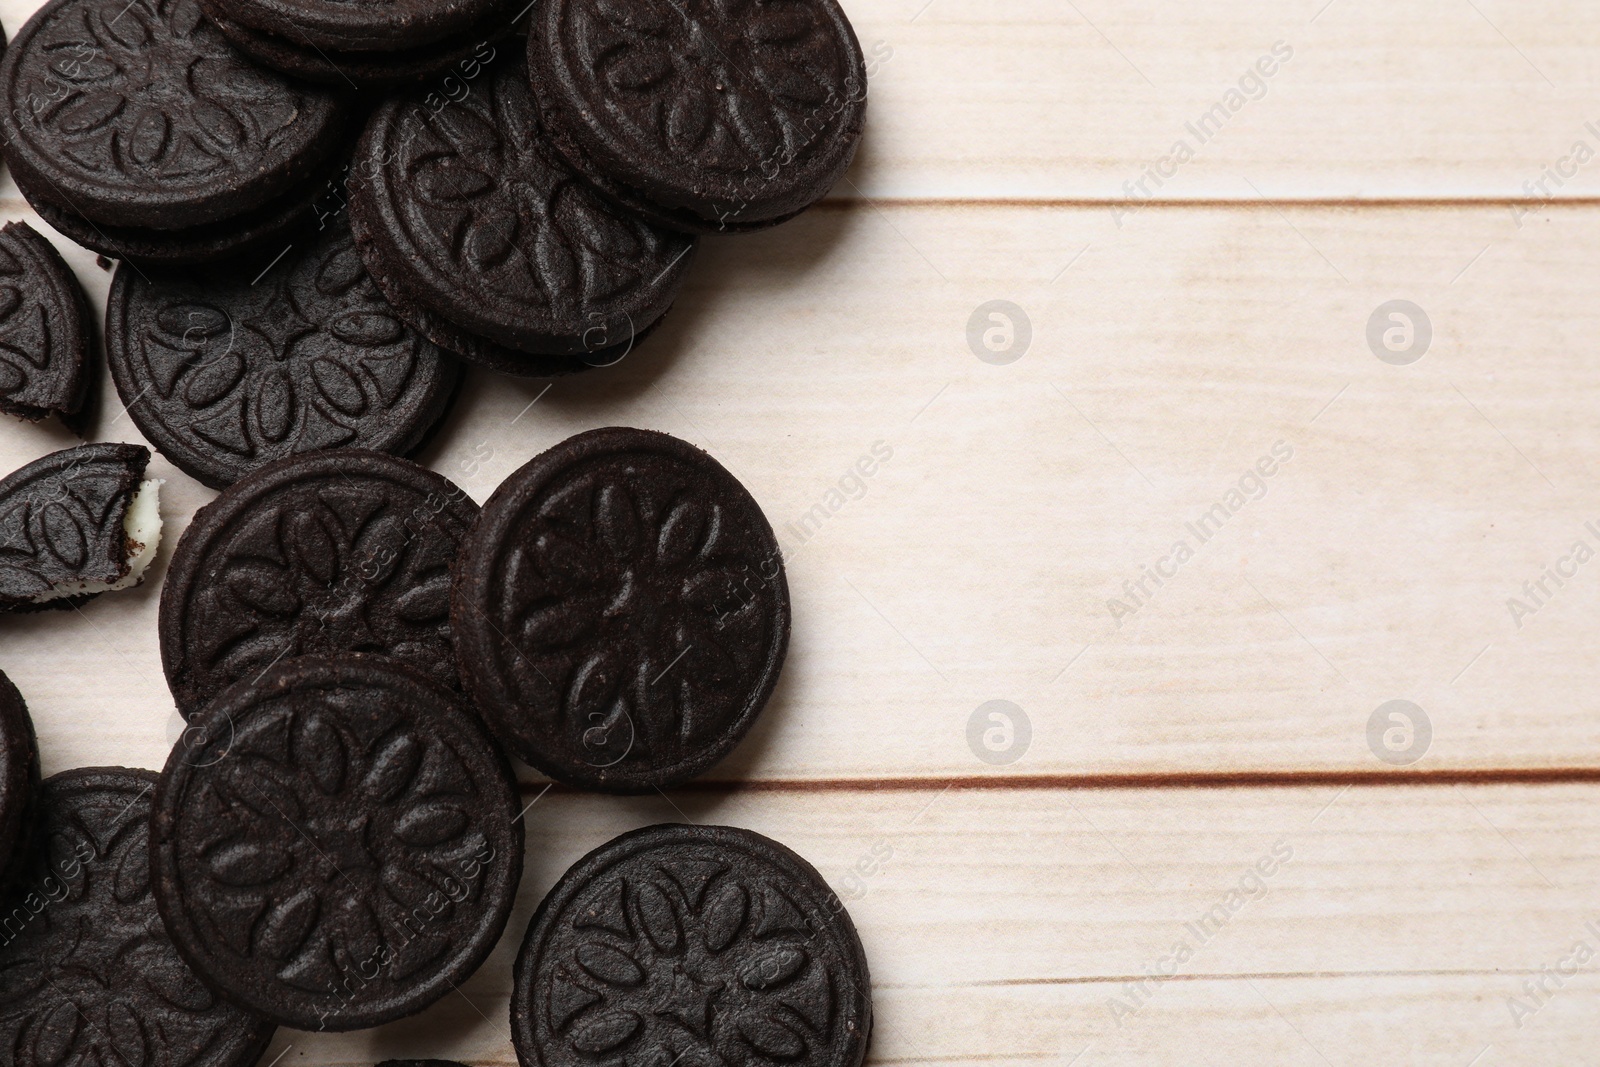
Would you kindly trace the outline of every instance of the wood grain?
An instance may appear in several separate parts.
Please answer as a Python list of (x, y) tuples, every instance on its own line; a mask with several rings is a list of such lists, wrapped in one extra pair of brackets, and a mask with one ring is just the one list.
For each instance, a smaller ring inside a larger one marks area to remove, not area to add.
[[(1600, 952), (1600, 915), (1593, 903), (1600, 828), (1593, 786), (1346, 789), (872, 794), (719, 799), (680, 795), (630, 800), (548, 795), (529, 811), (530, 858), (519, 910), (497, 954), (461, 992), (419, 1018), (364, 1035), (280, 1034), (267, 1060), (292, 1043), (290, 1063), (366, 1065), (388, 1056), (454, 1054), (474, 1063), (512, 1065), (506, 1025), (510, 962), (533, 903), (571, 861), (616, 833), (655, 821), (712, 821), (747, 826), (785, 841), (812, 861), (847, 901), (872, 961), (877, 1018), (872, 1063), (996, 1063), (1119, 1064), (1240, 1062), (1465, 1064), (1491, 1045), (1481, 1064), (1577, 1062), (1589, 1052), (1587, 1021), (1600, 1002), (1593, 973), (1568, 978), (1517, 1026), (1506, 998), (1535, 1004), (1521, 985), (1563, 960), (1580, 939)], [(1189, 942), (1193, 956), (1140, 997), (1129, 986), (1165, 964), (1177, 942)], [(1257, 865), (1275, 851), (1286, 858), (1265, 878)]]
[[(723, 821), (770, 833), (807, 856), (849, 900), (875, 970), (877, 1064), (1540, 1064), (1586, 1062), (1600, 994), (1592, 970), (1552, 979), (1580, 941), (1600, 951), (1600, 717), (1592, 654), (1600, 562), (1557, 582), (1545, 576), (1581, 540), (1600, 553), (1600, 362), (1596, 358), (1600, 180), (1595, 18), (1571, 0), (1261, 0), (1183, 5), (1152, 0), (847, 0), (873, 67), (869, 135), (854, 169), (821, 208), (768, 235), (707, 243), (687, 290), (658, 336), (614, 370), (550, 386), (476, 373), (426, 462), (482, 499), (519, 463), (574, 431), (617, 422), (664, 429), (708, 448), (750, 486), (785, 541), (797, 626), (783, 685), (753, 736), (706, 781), (673, 796), (628, 800), (547, 792), (528, 772), (529, 870), (506, 941), (459, 995), (406, 1023), (352, 1036), (281, 1033), (262, 1064), (362, 1067), (394, 1055), (510, 1066), (506, 999), (512, 954), (535, 904), (569, 862), (619, 831), (661, 820)], [(152, 585), (68, 613), (0, 620), (0, 661), (33, 706), (48, 772), (86, 764), (160, 766), (179, 725), (160, 672), (154, 617), (164, 560), (192, 513), (213, 495), (157, 457), (167, 535)], [(1433, 726), (1426, 755), (1402, 768), (1369, 749), (1368, 718), (1393, 698), (1420, 704)], [(1397, 299), (1425, 309), (1433, 341), (1412, 365), (1381, 362), (1366, 339), (1375, 310)], [(969, 718), (989, 700), (1015, 701), (1032, 723), (1028, 748), (1012, 763), (985, 763), (968, 743)], [(1022, 306), (1033, 338), (1015, 363), (983, 363), (968, 344), (969, 319), (993, 299)], [(1294, 452), (1203, 541), (1187, 530), (1281, 442)], [(60, 429), (14, 425), (0, 432), (0, 471), (72, 443)], [(1189, 927), (1243, 885), (1250, 898), (1201, 943)], [(100, 308), (110, 274), (57, 237)], [(108, 391), (95, 437), (139, 439)], [(1172, 981), (1136, 985), (1186, 938), (1194, 950)], [(1194, 555), (1158, 587), (1145, 575), (1183, 538)], [(1275, 846), (1293, 851), (1257, 891), (1245, 879)], [(0, 20), (14, 37), (34, 0), (0, 0)], [(1, 177), (0, 216), (34, 218)]]
[[(1568, 160), (1578, 140), (1600, 152), (1600, 110), (1594, 102), (1600, 26), (1571, 0), (1252, 0), (1199, 4), (1152, 0), (849, 0), (845, 5), (871, 65), (869, 130), (857, 163), (834, 198), (1121, 200), (1129, 196), (1167, 200), (1286, 198), (1547, 198), (1600, 194), (1600, 164)], [(34, 0), (0, 0), (0, 20), (13, 38), (37, 5)], [(1168, 178), (1136, 184), (1182, 141), (1194, 152)], [(1270, 77), (1250, 80), (1275, 46), (1293, 53)], [(1523, 188), (1557, 166), (1572, 173), (1542, 190)]]
[[(576, 430), (615, 422), (665, 429), (707, 447), (749, 485), (786, 543), (796, 632), (779, 693), (753, 735), (714, 777), (778, 780), (1015, 774), (1075, 775), (1386, 770), (1367, 747), (1368, 716), (1389, 699), (1414, 700), (1432, 720), (1433, 742), (1417, 769), (1600, 767), (1590, 620), (1600, 605), (1600, 570), (1582, 567), (1533, 614), (1514, 617), (1506, 604), (1581, 538), (1600, 549), (1600, 493), (1588, 475), (1600, 450), (1600, 368), (1583, 340), (1595, 334), (1593, 245), (1600, 236), (1600, 209), (1565, 206), (1518, 232), (1499, 209), (1155, 208), (1055, 277), (1104, 219), (1091, 209), (836, 205), (764, 236), (711, 243), (660, 336), (612, 371), (550, 385), (476, 375), (426, 461), (480, 498), (525, 459)], [(119, 757), (159, 766), (176, 724), (158, 662), (155, 583), (72, 612), (0, 621), (6, 666), (38, 711), (49, 769)], [(1381, 363), (1364, 341), (1372, 310), (1397, 296), (1419, 302), (1435, 325), (1431, 349), (1411, 367)], [(981, 362), (968, 347), (967, 319), (981, 302), (1014, 299), (1032, 319), (1032, 347), (1008, 367)], [(968, 748), (968, 717), (995, 698), (1019, 704), (1034, 727), (1025, 755), (993, 769)], [(1190, 529), (1276, 446), (1294, 453), (1203, 545)], [(166, 479), (164, 555), (208, 492), (158, 458), (153, 469)], [(1108, 609), (1182, 538), (1195, 555), (1129, 616)], [(61, 431), (18, 425), (0, 439), (0, 466), (8, 468), (67, 443)], [(137, 439), (111, 394), (98, 436)], [(108, 277), (80, 252), (74, 262), (99, 299)], [(875, 445), (888, 455), (866, 479), (851, 473)], [(91, 658), (94, 670), (61, 670), (64, 647)]]
[[(1438, 2), (1423, 0), (1247, 0), (1230, 3), (1179, 4), (1148, 0), (1014, 0), (1001, 6), (979, 0), (858, 0), (847, 5), (867, 52), (888, 53), (871, 81), (871, 136), (846, 196), (1117, 199), (1183, 141), (1194, 156), (1134, 196), (1166, 199), (1286, 197), (1545, 197), (1522, 188), (1570, 154), (1578, 139), (1600, 150), (1600, 136), (1585, 127), (1600, 117), (1593, 100), (1600, 27), (1565, 0)], [(1575, 173), (1546, 189), (1557, 196), (1596, 192), (1593, 159), (1562, 165)], [(1268, 77), (1249, 79), (1275, 46), (1293, 53)]]

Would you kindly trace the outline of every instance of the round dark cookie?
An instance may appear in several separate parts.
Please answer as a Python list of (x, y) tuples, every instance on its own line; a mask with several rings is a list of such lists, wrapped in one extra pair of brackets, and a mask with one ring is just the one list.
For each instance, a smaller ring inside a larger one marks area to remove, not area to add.
[(358, 145), (350, 183), (352, 225), (371, 274), (400, 313), (421, 328), (430, 318), (485, 342), (485, 352), (442, 344), (498, 369), (537, 374), (572, 368), (603, 350), (624, 349), (667, 311), (685, 278), (695, 241), (619, 213), (564, 163), (539, 134), (520, 55), (508, 55), (487, 68), (462, 100), (434, 105), (418, 92), (386, 102), (373, 113)]
[(259, 207), (299, 183), (332, 154), (343, 134), (343, 107), (337, 95), (255, 68), (203, 19), (196, 0), (52, 0), (28, 21), (0, 63), (0, 89), (8, 104), (0, 116), (6, 158), (21, 185), (37, 197), (98, 223), (179, 230), (228, 218)]
[[(478, 366), (511, 376), (545, 378), (560, 377), (618, 363), (655, 332), (666, 317), (665, 313), (637, 334), (578, 356), (533, 355), (512, 350), (466, 331), (420, 305), (390, 279), (372, 275), (391, 306), (410, 326), (442, 348)], [(356, 228), (357, 244), (369, 264), (374, 257), (361, 239), (361, 230)], [(609, 339), (597, 334), (597, 339)]]
[[(25, 843), (31, 839), (35, 798), (39, 789), (40, 773), (37, 740), (25, 701), (14, 685), (4, 673), (0, 671), (0, 891), (4, 890), (14, 865), (24, 856)], [(0, 913), (0, 940), (5, 936), (4, 913)]]
[(150, 457), (148, 449), (133, 444), (87, 444), (47, 455), (0, 480), (0, 613), (72, 608), (93, 598), (96, 593), (60, 597), (42, 602), (37, 599), (60, 587), (84, 583), (113, 583), (128, 577), (133, 549), (124, 522), (131, 500), (139, 488)]
[(587, 1067), (594, 1063), (762, 1064), (777, 1061), (804, 1067), (860, 1067), (867, 1049), (872, 1021), (870, 980), (864, 952), (844, 906), (813, 867), (786, 847), (751, 831), (723, 826), (657, 825), (622, 835), (588, 854), (564, 874), (535, 912), (515, 964), (511, 1011), (513, 1042), (523, 1067)]
[(296, 454), (338, 447), (358, 447), (401, 454), (414, 450), (445, 414), (460, 377), (460, 363), (399, 321), (367, 274), (342, 216), (265, 269), (148, 274), (124, 264), (115, 274), (107, 305), (106, 346), (112, 376), (130, 417), (163, 456), (206, 485), (219, 489), (268, 462)]
[(739, 5), (651, 0), (617, 4), (609, 0), (550, 0), (535, 7), (529, 33), (529, 73), (545, 127), (572, 165), (623, 202), (646, 209), (655, 221), (699, 233), (737, 232), (782, 222), (822, 197), (848, 169), (864, 129), (867, 75), (864, 58), (850, 22), (835, 0), (771, 0)]
[(206, 0), (206, 9), (245, 29), (284, 40), (303, 50), (333, 53), (390, 53), (422, 50), (484, 29), (496, 22), (510, 26), (527, 0), (265, 0)]
[(19, 190), (45, 222), (74, 242), (113, 259), (132, 262), (143, 267), (161, 269), (223, 262), (264, 266), (319, 215), (319, 202), (329, 197), (330, 170), (326, 167), (259, 207), (225, 220), (177, 229), (157, 229), (99, 223), (51, 203), (35, 194), (24, 182), (19, 182)]
[(727, 755), (750, 729), (777, 683), (789, 637), (790, 605), (779, 546), (757, 503), (734, 477), (704, 451), (664, 433), (609, 427), (580, 434), (537, 456), (505, 480), (484, 506), (452, 569), (451, 622), (464, 684), (485, 718), (511, 752), (550, 776), (576, 786), (624, 794), (665, 788), (698, 775)]
[(463, 32), (422, 47), (392, 51), (329, 51), (305, 45), (296, 38), (283, 38), (234, 21), (224, 13), (220, 0), (200, 0), (208, 18), (242, 52), (258, 63), (304, 80), (346, 88), (377, 89), (401, 87), (438, 75), (443, 80), (453, 75), (464, 85), (463, 75), (476, 63), (488, 62), (495, 43), (513, 31), (512, 13), (503, 3), (482, 21)]
[(148, 855), (150, 809), (156, 774), (142, 770), (95, 768), (58, 773), (43, 784), (39, 799), (35, 843), (0, 907), (7, 923), (0, 937), (0, 1048), (14, 1067), (55, 1067), (69, 1064), (140, 1065), (144, 1067), (252, 1067), (266, 1048), (275, 1027), (218, 999), (181, 960), (165, 930), (152, 896)]
[(408, 461), (376, 452), (343, 449), (303, 455), (272, 463), (243, 478), (197, 512), (175, 548), (162, 590), (158, 626), (164, 670), (179, 710), (189, 718), (227, 685), (255, 676), (276, 660), (311, 653), (378, 652), (402, 661), (451, 689), (460, 688), (449, 628), (449, 567), (479, 507), (467, 494), (444, 477)]
[(518, 789), (510, 768), (479, 720), (448, 691), (386, 656), (343, 655), (289, 659), (226, 690), (190, 722), (195, 744), (176, 747), (163, 772), (153, 801), (151, 869), (158, 905), (180, 953), (222, 995), (266, 1018), (298, 1029), (343, 1031), (371, 1027), (414, 1014), (446, 995), (480, 966), (504, 929), (522, 871), (523, 835)]
[(34, 422), (51, 414), (67, 417), (81, 410), (89, 389), (88, 361), (92, 335), (92, 320), (86, 297), (75, 276), (54, 246), (25, 222), (13, 221), (0, 228), (0, 410)]

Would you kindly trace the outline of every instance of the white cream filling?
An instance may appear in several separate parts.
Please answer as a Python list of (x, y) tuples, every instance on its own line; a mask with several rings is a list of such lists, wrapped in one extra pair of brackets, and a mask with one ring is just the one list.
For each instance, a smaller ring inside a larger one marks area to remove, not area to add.
[(158, 551), (162, 529), (159, 507), (159, 491), (164, 479), (145, 479), (131, 497), (123, 522), (129, 553), (127, 559), (128, 573), (117, 581), (71, 581), (58, 584), (32, 598), (34, 603), (44, 603), (63, 598), (92, 595), (129, 588), (139, 584)]

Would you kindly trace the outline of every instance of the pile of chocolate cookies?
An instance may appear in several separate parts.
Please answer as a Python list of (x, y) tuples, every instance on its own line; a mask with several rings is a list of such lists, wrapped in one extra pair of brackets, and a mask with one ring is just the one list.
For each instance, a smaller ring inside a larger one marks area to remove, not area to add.
[[(20, 31), (0, 63), (3, 153), (26, 200), (57, 232), (118, 261), (123, 301), (152, 301), (171, 284), (228, 282), (229, 292), (203, 306), (224, 316), (261, 310), (245, 291), (265, 276), (313, 275), (351, 234), (372, 287), (408, 335), (439, 350), (512, 375), (551, 376), (617, 361), (659, 324), (684, 284), (699, 235), (756, 231), (789, 219), (820, 198), (846, 173), (864, 129), (866, 68), (854, 31), (834, 0), (719, 0), (684, 6), (670, 0), (563, 0), (522, 6), (499, 0), (351, 4), (343, 0), (50, 0)], [(211, 327), (168, 316), (163, 342), (191, 363)], [(266, 361), (283, 359), (286, 326), (239, 350), (248, 375)], [(131, 411), (153, 372), (117, 355), (119, 392)], [(116, 354), (146, 344), (135, 317), (107, 321), (107, 342)], [(321, 338), (298, 345), (361, 380), (351, 352)], [(312, 447), (335, 431), (293, 419), (283, 433)], [(351, 329), (343, 345), (376, 345), (374, 333)], [(339, 396), (327, 395), (325, 416), (341, 428)], [(258, 437), (277, 430), (270, 397)], [(203, 267), (174, 282), (162, 269)], [(217, 447), (249, 448), (236, 434)]]
[[(573, 791), (656, 793), (707, 772), (744, 738), (776, 688), (791, 630), (788, 586), (773, 530), (747, 490), (708, 454), (667, 434), (622, 427), (589, 430), (531, 458), (480, 506), (447, 478), (408, 460), (446, 421), (467, 361), (510, 374), (548, 376), (614, 363), (657, 326), (682, 287), (700, 235), (757, 231), (800, 213), (844, 175), (863, 130), (866, 70), (852, 29), (834, 0), (388, 0), (51, 0), (19, 31), (0, 61), (2, 151), (20, 190), (51, 229), (118, 261), (102, 331), (111, 377), (130, 417), (157, 452), (217, 494), (180, 536), (162, 581), (158, 624), (162, 667), (186, 727), (161, 771), (84, 767), (41, 780), (39, 748), (22, 694), (0, 673), (0, 1061), (25, 1066), (250, 1067), (280, 1026), (337, 1032), (379, 1026), (433, 1006), (481, 967), (509, 921), (524, 867), (525, 819), (543, 788), (518, 782), (513, 757)], [(661, 824), (604, 843), (565, 873), (535, 911), (516, 959), (509, 1033), (525, 1067), (553, 1063), (861, 1063), (872, 1024), (867, 961), (843, 904), (809, 863), (773, 840), (732, 827)], [(161, 545), (159, 489), (144, 445), (97, 442), (52, 453), (0, 480), (0, 613), (73, 608), (145, 580)], [(83, 429), (92, 400), (96, 327), (79, 284), (49, 241), (20, 221), (0, 229), (0, 411)]]
[[(774, 690), (787, 648), (791, 611), (779, 545), (754, 499), (712, 456), (665, 433), (616, 427), (583, 432), (538, 455), (504, 481), (481, 508), (448, 479), (398, 456), (353, 448), (291, 454), (242, 476), (197, 513), (174, 549), (158, 607), (162, 666), (187, 726), (160, 774), (114, 767), (71, 770), (39, 783), (39, 753), (21, 694), (0, 674), (0, 1043), (33, 1067), (94, 1060), (178, 1067), (249, 1067), (279, 1026), (343, 1032), (415, 1015), (457, 988), (482, 965), (508, 923), (523, 870), (525, 794), (507, 759), (513, 755), (570, 789), (643, 794), (682, 784), (718, 763), (746, 735)], [(516, 962), (510, 1033), (521, 1063), (575, 1062), (604, 1053), (666, 1063), (692, 1052), (730, 1062), (859, 1065), (871, 1027), (870, 983), (862, 947), (842, 903), (811, 865), (773, 840), (731, 827), (662, 824), (623, 835), (593, 851), (564, 875), (533, 916)], [(148, 561), (137, 517), (148, 453), (140, 446), (96, 444), (54, 453), (0, 484), (0, 515), (15, 516), (37, 553), (10, 564), (21, 611), (85, 602), (129, 578), (129, 553)]]

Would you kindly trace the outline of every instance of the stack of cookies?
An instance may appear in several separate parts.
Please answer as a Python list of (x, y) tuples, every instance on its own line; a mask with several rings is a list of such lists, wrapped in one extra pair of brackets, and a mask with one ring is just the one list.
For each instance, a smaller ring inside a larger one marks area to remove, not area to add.
[[(656, 328), (685, 282), (698, 235), (759, 231), (792, 217), (824, 195), (848, 168), (863, 131), (866, 67), (850, 23), (833, 0), (737, 5), (565, 0), (522, 6), (495, 0), (351, 4), (345, 0), (51, 0), (21, 30), (0, 67), (8, 107), (0, 120), (6, 158), (23, 194), (53, 229), (140, 272), (185, 265), (226, 263), (248, 281), (315, 231), (348, 224), (373, 282), (408, 327), (440, 349), (503, 373), (546, 377), (616, 362)], [(328, 434), (308, 433), (306, 447), (326, 446)]]
[(281, 245), (326, 191), (330, 165), (347, 136), (353, 113), (339, 95), (249, 63), (202, 15), (194, 0), (52, 0), (26, 23), (0, 62), (0, 87), (8, 103), (0, 119), (5, 158), (20, 190), (41, 217), (62, 234), (107, 256), (152, 264), (191, 263), (246, 256)]
[(243, 53), (263, 65), (306, 80), (341, 87), (369, 89), (411, 83), (475, 58), (481, 61), (489, 44), (510, 33), (525, 0), (393, 0), (387, 3), (350, 4), (328, 0), (200, 0), (206, 15)]

